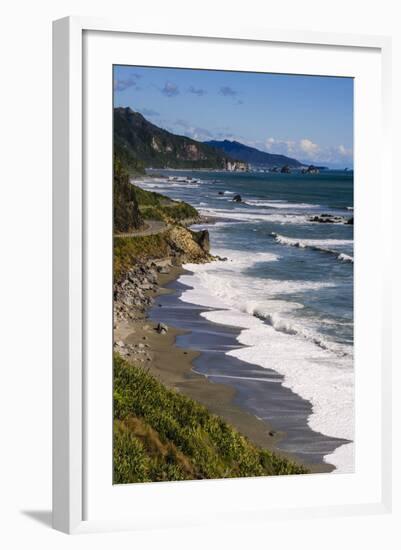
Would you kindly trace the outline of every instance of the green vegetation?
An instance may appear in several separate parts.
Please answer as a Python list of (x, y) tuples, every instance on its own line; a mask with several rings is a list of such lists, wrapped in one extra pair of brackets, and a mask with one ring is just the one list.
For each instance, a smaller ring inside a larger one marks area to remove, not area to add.
[(188, 397), (167, 388), (145, 369), (131, 365), (116, 354), (114, 361), (114, 484), (172, 480), (227, 478), (272, 475), (303, 474), (307, 472), (306, 468), (266, 450), (258, 448), (219, 417), (210, 413), (206, 408)]
[(145, 190), (136, 186), (135, 187), (138, 203), (142, 206), (153, 206), (157, 207), (172, 203), (173, 201), (167, 197), (159, 193)]
[(130, 183), (130, 176), (128, 172), (127, 167), (119, 157), (115, 155), (114, 162), (113, 197), (114, 201), (114, 229), (115, 233), (127, 233), (136, 229), (141, 228), (144, 224), (144, 220), (155, 220), (164, 221), (167, 223), (178, 223), (188, 219), (197, 219), (199, 215), (196, 209), (187, 203), (174, 201), (161, 194), (144, 190)]
[(169, 252), (169, 246), (166, 238), (164, 234), (155, 234), (146, 236), (122, 237), (115, 236), (114, 241), (113, 262), (114, 270), (114, 278), (117, 282), (121, 277), (141, 260), (166, 257)]
[(129, 180), (129, 175), (125, 167), (120, 158), (115, 156), (113, 170), (113, 203), (114, 231), (119, 232), (127, 232), (139, 228), (144, 224), (138, 207), (138, 202), (135, 189), (131, 184)]
[[(114, 124), (114, 155), (113, 178), (114, 233), (128, 233), (144, 226), (144, 220), (157, 220), (169, 223), (177, 223), (187, 219), (194, 219), (199, 217), (198, 213), (195, 208), (184, 202), (176, 202), (158, 193), (146, 191), (130, 183), (130, 176), (145, 173), (144, 163), (141, 157), (149, 143), (154, 145), (159, 137), (164, 144), (168, 136), (175, 141), (176, 137), (179, 141), (188, 139), (172, 135), (148, 123), (139, 113), (135, 113), (129, 109), (116, 109)], [(184, 142), (192, 149), (195, 145)], [(170, 155), (170, 145), (167, 146)], [(146, 148), (143, 142), (147, 143)], [(157, 132), (161, 133), (162, 138)]]
[(225, 169), (227, 161), (231, 159), (221, 151), (202, 143), (186, 137), (173, 134), (156, 126), (145, 119), (140, 113), (132, 111), (129, 107), (119, 107), (114, 109), (114, 149), (117, 156), (123, 157), (131, 172), (138, 172), (143, 171), (143, 167), (176, 168), (190, 169), (195, 168)]
[(163, 220), (169, 223), (179, 222), (186, 219), (195, 219), (199, 217), (199, 215), (196, 209), (190, 205), (182, 201), (176, 202), (161, 194), (144, 190), (136, 186), (134, 186), (140, 212), (143, 219)]
[(139, 206), (140, 212), (143, 219), (148, 219), (161, 220), (172, 223), (177, 222), (181, 222), (188, 219), (198, 219), (199, 215), (196, 209), (190, 205), (184, 202), (173, 202), (169, 204), (158, 206)]

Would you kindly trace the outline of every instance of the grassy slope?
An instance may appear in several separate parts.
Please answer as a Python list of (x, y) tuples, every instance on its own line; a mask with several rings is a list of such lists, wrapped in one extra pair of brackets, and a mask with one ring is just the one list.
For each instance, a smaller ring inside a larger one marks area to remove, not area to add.
[(145, 260), (153, 258), (162, 258), (167, 256), (169, 252), (169, 246), (164, 234), (155, 234), (157, 235), (128, 237), (114, 237), (113, 265), (114, 271), (114, 279), (117, 281), (140, 260)]
[(189, 218), (197, 218), (199, 215), (196, 209), (190, 205), (182, 201), (180, 202), (174, 201), (161, 194), (144, 190), (134, 185), (135, 192), (142, 218), (147, 219), (163, 220), (169, 222), (177, 222)]
[[(165, 235), (159, 234), (146, 236), (124, 237), (118, 237), (118, 231), (115, 227), (116, 232), (114, 240), (114, 276), (115, 280), (119, 280), (123, 274), (129, 270), (140, 259), (161, 258), (167, 256), (169, 252), (169, 246)], [(150, 219), (157, 220), (161, 220), (171, 224), (178, 223), (183, 220), (188, 219), (195, 219), (199, 217), (197, 210), (190, 205), (184, 202), (175, 202), (161, 194), (144, 190), (130, 183), (130, 187), (134, 190), (139, 211), (142, 220)]]
[(136, 191), (130, 182), (130, 178), (127, 170), (119, 158), (114, 157), (113, 192), (113, 214), (114, 232), (126, 232), (138, 229), (143, 225), (143, 219), (140, 212)]
[(258, 448), (219, 417), (210, 413), (206, 408), (188, 397), (167, 388), (162, 384), (145, 369), (131, 365), (116, 354), (114, 364), (114, 483), (127, 483), (170, 480), (225, 478), (308, 473), (306, 469), (269, 451)]

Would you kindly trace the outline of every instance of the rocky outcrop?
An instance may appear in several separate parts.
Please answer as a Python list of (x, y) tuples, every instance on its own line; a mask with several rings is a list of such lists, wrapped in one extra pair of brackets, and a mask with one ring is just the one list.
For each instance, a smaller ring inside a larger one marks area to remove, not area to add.
[(145, 262), (136, 266), (126, 273), (122, 281), (115, 283), (113, 288), (114, 322), (115, 324), (123, 320), (136, 320), (142, 318), (148, 307), (152, 305), (153, 301), (151, 294), (157, 290), (157, 266), (152, 262)]
[(170, 246), (175, 253), (181, 263), (193, 262), (198, 263), (205, 263), (211, 260), (212, 258), (209, 253), (209, 235), (207, 230), (196, 232), (190, 230), (184, 227), (176, 226), (170, 230), (166, 236), (168, 242)]
[(317, 167), (313, 165), (311, 165), (306, 168), (302, 169), (301, 172), (303, 174), (318, 174), (320, 173), (320, 169)]
[(205, 253), (209, 253), (210, 251), (210, 241), (209, 234), (208, 230), (200, 230), (202, 231), (192, 232), (192, 237), (202, 249)]
[(158, 289), (158, 275), (163, 274), (168, 274), (173, 266), (179, 266), (185, 263), (205, 263), (215, 259), (210, 254), (209, 234), (207, 230), (195, 232), (181, 226), (175, 226), (162, 235), (167, 245), (163, 248), (164, 252), (162, 257), (147, 258), (143, 256), (135, 258), (135, 265), (119, 279), (115, 281), (113, 290), (114, 298), (114, 321), (115, 325), (122, 321), (142, 319), (153, 302), (153, 297)]
[(249, 170), (249, 167), (247, 163), (240, 161), (228, 160), (225, 166), (226, 170), (233, 172), (234, 171), (245, 172)]
[(345, 224), (353, 225), (353, 216), (352, 218), (348, 218), (344, 216), (335, 215), (327, 214), (322, 214), (318, 215), (310, 216), (309, 221), (317, 223), (326, 223), (335, 224), (333, 223), (342, 224), (340, 223)]

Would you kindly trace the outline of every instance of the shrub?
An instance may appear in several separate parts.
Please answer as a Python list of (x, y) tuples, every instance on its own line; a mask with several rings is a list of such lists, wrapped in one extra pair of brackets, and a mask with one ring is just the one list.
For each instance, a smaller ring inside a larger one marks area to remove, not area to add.
[(116, 354), (114, 361), (114, 415), (115, 419), (114, 448), (114, 483), (127, 483), (149, 481), (241, 477), (269, 475), (283, 475), (307, 473), (306, 468), (268, 450), (263, 450), (255, 446), (244, 436), (216, 415), (210, 413), (204, 406), (189, 398), (166, 387), (147, 370), (130, 364)]

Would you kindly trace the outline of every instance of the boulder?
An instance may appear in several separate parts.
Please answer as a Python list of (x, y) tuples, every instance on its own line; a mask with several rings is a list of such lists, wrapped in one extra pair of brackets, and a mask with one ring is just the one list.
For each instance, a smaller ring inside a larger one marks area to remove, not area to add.
[(170, 271), (169, 267), (165, 266), (158, 266), (158, 268), (157, 269), (159, 274), (169, 274), (170, 272)]
[(168, 329), (167, 325), (166, 325), (162, 323), (158, 323), (157, 329), (156, 329), (159, 334), (163, 334), (167, 333)]
[(202, 231), (193, 232), (193, 237), (196, 242), (205, 252), (209, 252), (210, 250), (210, 243), (209, 234), (208, 230), (200, 230)]
[(235, 195), (234, 196), (232, 200), (235, 202), (241, 203), (242, 201), (241, 195), (237, 194)]

